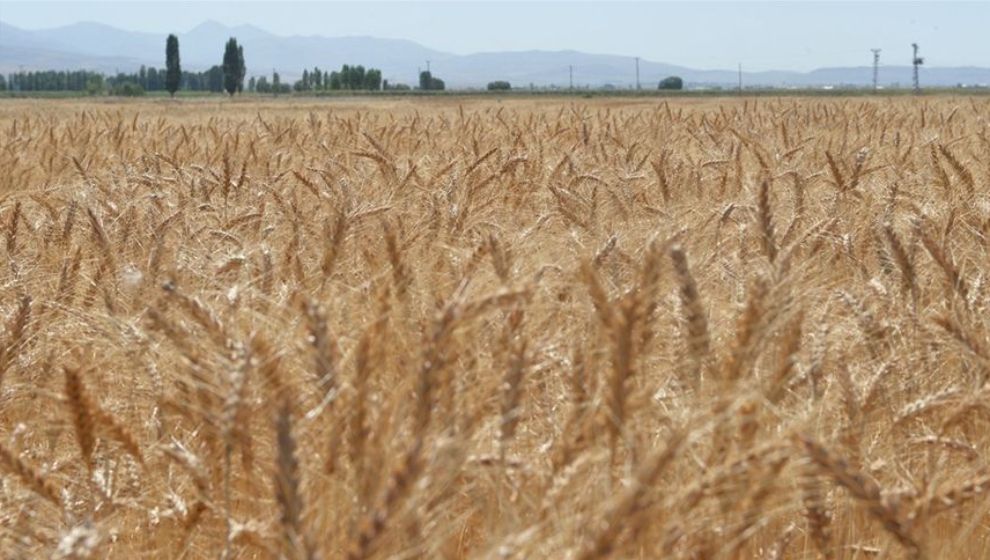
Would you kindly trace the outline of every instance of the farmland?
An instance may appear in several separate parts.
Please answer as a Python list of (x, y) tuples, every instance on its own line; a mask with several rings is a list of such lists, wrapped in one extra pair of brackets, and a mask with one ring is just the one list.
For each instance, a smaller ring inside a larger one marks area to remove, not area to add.
[(609, 99), (457, 97), (255, 101), (155, 101), (5, 100), (0, 104), (0, 286), (0, 474), (0, 548), (8, 558), (322, 558), (980, 558), (989, 556), (990, 353), (987, 263), (990, 256), (990, 99), (949, 95), (918, 98)]

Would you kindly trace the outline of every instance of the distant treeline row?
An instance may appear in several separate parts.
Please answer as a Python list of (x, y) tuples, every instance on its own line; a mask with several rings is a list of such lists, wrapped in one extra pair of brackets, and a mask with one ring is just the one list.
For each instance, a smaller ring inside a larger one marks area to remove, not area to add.
[[(26, 92), (65, 91), (87, 92), (97, 94), (107, 91), (119, 93), (125, 90), (134, 91), (162, 92), (167, 91), (166, 70), (142, 66), (137, 73), (120, 73), (110, 76), (91, 71), (23, 71), (4, 76), (0, 73), (0, 91), (22, 91)], [(291, 91), (368, 90), (394, 89), (382, 77), (381, 71), (374, 68), (365, 69), (362, 65), (344, 65), (340, 71), (323, 72), (318, 68), (303, 73), (303, 77), (292, 85), (282, 83), (278, 73), (274, 72), (270, 80), (267, 76), (251, 77), (247, 84), (247, 91), (262, 93), (287, 93)], [(222, 92), (224, 88), (224, 74), (222, 66), (216, 65), (202, 72), (181, 71), (179, 90), (205, 92)]]
[[(107, 76), (102, 73), (82, 70), (78, 71), (26, 71), (9, 74), (6, 78), (0, 74), (0, 90), (36, 92), (45, 91), (87, 91), (95, 94), (127, 84), (138, 86), (145, 91), (167, 91), (165, 69), (147, 68), (142, 66), (138, 73), (119, 73), (113, 76)], [(214, 66), (205, 72), (181, 72), (180, 89), (192, 91), (206, 91), (219, 92), (223, 90), (223, 69), (219, 66)]]
[[(31, 92), (83, 92), (95, 95), (106, 93), (129, 96), (141, 95), (145, 92), (164, 92), (169, 91), (166, 70), (142, 66), (136, 73), (120, 73), (110, 76), (90, 71), (30, 71), (11, 74), (5, 77), (0, 73), (0, 91)], [(392, 84), (383, 79), (380, 69), (370, 68), (366, 69), (361, 65), (343, 65), (339, 71), (323, 71), (319, 68), (303, 71), (302, 78), (290, 85), (282, 82), (279, 73), (273, 72), (270, 80), (267, 76), (251, 77), (243, 89), (249, 92), (263, 94), (279, 94), (332, 91), (402, 91), (413, 89), (405, 84)], [(226, 88), (223, 66), (216, 65), (203, 72), (181, 71), (177, 89), (195, 92), (223, 92)], [(446, 89), (444, 81), (425, 71), (420, 73), (417, 90), (442, 91)], [(684, 87), (681, 78), (674, 76), (663, 79), (658, 86), (662, 90), (679, 90)], [(500, 80), (487, 83), (487, 91), (508, 91), (513, 89), (509, 82)], [(243, 81), (234, 85), (236, 91), (241, 91)]]
[[(339, 71), (324, 71), (317, 67), (304, 70), (301, 78), (291, 86), (282, 83), (279, 74), (273, 70), (270, 83), (267, 76), (251, 77), (245, 85), (246, 67), (243, 48), (233, 36), (226, 42), (221, 65), (215, 65), (203, 72), (190, 72), (181, 70), (178, 38), (171, 33), (166, 39), (165, 68), (159, 69), (142, 65), (137, 73), (118, 73), (113, 77), (90, 71), (22, 71), (5, 78), (0, 74), (0, 91), (11, 90), (17, 92), (86, 92), (93, 95), (109, 92), (116, 95), (142, 95), (146, 92), (167, 92), (172, 95), (181, 90), (197, 92), (226, 92), (232, 96), (243, 91), (270, 94), (297, 92), (411, 90), (406, 84), (389, 84), (379, 69), (355, 65), (344, 64)], [(418, 90), (427, 91), (442, 91), (446, 89), (445, 82), (428, 71), (419, 72)], [(659, 82), (659, 89), (679, 90), (684, 87), (680, 77), (670, 76)], [(507, 91), (512, 89), (510, 82), (500, 80), (487, 83), (488, 91)]]
[(311, 71), (304, 70), (301, 79), (296, 82), (292, 88), (296, 91), (350, 90), (381, 90), (383, 85), (382, 73), (379, 69), (371, 68), (366, 69), (361, 65), (352, 66), (344, 64), (339, 71), (322, 71), (318, 66)]

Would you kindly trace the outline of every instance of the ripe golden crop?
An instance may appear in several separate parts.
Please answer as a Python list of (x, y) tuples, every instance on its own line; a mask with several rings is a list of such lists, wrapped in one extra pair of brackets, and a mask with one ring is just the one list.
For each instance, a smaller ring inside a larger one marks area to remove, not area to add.
[(990, 220), (990, 100), (949, 96), (910, 99), (610, 100), (453, 98), (404, 101), (118, 103), (6, 101), (0, 105), (0, 250), (3, 254), (0, 347), (0, 547), (4, 557), (127, 558), (750, 558), (987, 558), (990, 410), (987, 270)]

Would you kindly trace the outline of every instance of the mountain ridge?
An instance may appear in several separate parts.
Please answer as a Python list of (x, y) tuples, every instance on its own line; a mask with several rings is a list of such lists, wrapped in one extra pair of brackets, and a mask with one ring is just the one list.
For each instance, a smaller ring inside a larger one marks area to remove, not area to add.
[[(452, 87), (482, 87), (491, 80), (507, 80), (517, 87), (567, 86), (570, 80), (569, 67), (573, 67), (575, 87), (612, 85), (619, 88), (634, 87), (635, 73), (632, 57), (612, 54), (588, 53), (573, 49), (481, 52), (459, 55), (433, 49), (411, 40), (363, 36), (277, 35), (251, 24), (228, 26), (214, 20), (205, 20), (184, 33), (178, 33), (184, 68), (200, 71), (220, 62), (224, 42), (230, 36), (236, 36), (244, 46), (249, 75), (268, 75), (276, 68), (286, 81), (297, 78), (304, 68), (338, 69), (342, 64), (358, 64), (379, 68), (390, 82), (416, 83), (419, 71), (429, 59), (435, 74)], [(0, 72), (9, 73), (19, 70), (64, 69), (88, 69), (109, 73), (135, 70), (141, 65), (164, 67), (164, 34), (125, 30), (97, 22), (88, 21), (50, 29), (25, 30), (0, 20)], [(806, 72), (779, 70), (743, 72), (743, 83), (748, 86), (801, 87), (837, 85), (866, 86), (872, 84), (872, 66), (822, 67)], [(640, 59), (640, 71), (642, 87), (651, 88), (665, 76), (680, 75), (688, 85), (735, 87), (739, 76), (736, 70), (697, 69), (675, 64)], [(960, 67), (927, 67), (922, 70), (923, 85), (940, 86), (990, 84), (990, 68), (964, 66)], [(886, 87), (911, 84), (911, 66), (881, 66), (880, 83)]]

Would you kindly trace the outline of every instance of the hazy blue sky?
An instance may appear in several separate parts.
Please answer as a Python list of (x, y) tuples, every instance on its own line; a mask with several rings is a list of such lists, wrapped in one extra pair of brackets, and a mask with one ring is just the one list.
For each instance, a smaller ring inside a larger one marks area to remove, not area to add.
[(461, 54), (496, 50), (571, 49), (600, 53), (622, 54), (701, 68), (733, 68), (739, 60), (747, 70), (780, 69), (806, 70), (826, 66), (871, 64), (870, 48), (883, 48), (882, 61), (887, 64), (910, 64), (910, 42), (919, 42), (930, 66), (990, 65), (990, 1), (958, 2), (633, 2), (610, 1), (584, 2), (561, 1), (523, 2), (464, 1), (458, 2), (206, 2), (136, 2), (14, 2), (0, 1), (0, 21), (30, 29), (61, 26), (81, 21), (94, 21), (128, 29), (157, 32), (186, 31), (208, 18), (230, 25), (252, 24), (280, 35), (363, 35), (410, 39), (436, 49)]

